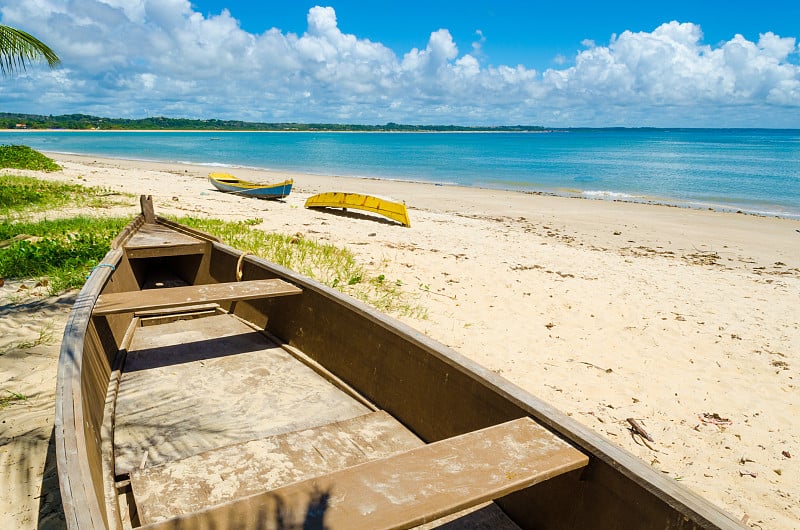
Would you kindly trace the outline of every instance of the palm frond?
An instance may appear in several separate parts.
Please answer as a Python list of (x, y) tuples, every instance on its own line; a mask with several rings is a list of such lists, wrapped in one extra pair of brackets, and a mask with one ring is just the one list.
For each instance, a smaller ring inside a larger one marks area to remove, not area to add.
[(27, 64), (44, 59), (51, 69), (60, 64), (60, 60), (54, 51), (42, 42), (26, 32), (9, 26), (0, 25), (0, 72), (4, 75), (21, 69), (25, 70)]

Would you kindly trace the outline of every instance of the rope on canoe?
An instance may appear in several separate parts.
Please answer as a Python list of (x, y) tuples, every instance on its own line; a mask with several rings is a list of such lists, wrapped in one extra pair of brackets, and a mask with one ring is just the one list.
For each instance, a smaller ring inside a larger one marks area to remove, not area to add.
[(87, 275), (86, 278), (88, 279), (96, 269), (103, 267), (105, 267), (110, 268), (113, 272), (116, 268), (115, 265), (111, 264), (102, 263), (93, 267)]
[(242, 266), (245, 256), (250, 255), (250, 253), (248, 252), (243, 252), (239, 257), (237, 261), (236, 270), (236, 280), (237, 282), (241, 281), (243, 275)]

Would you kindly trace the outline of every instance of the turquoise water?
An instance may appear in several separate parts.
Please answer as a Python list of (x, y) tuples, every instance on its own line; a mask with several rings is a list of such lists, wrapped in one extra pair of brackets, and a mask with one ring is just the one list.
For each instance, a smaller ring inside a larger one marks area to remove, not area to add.
[(800, 218), (800, 130), (601, 129), (540, 133), (360, 133), (94, 132), (46, 131), (0, 132), (0, 144), (21, 143), (39, 150), (119, 158), (201, 164), (217, 167), (249, 167), (320, 174), (408, 180), (476, 187), (572, 195), (602, 199), (642, 201)]

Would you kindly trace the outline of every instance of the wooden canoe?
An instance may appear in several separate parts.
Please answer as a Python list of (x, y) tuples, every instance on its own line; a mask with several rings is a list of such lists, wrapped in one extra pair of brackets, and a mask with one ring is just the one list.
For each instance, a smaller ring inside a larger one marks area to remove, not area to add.
[(223, 192), (264, 199), (274, 199), (286, 197), (290, 194), (293, 184), (293, 180), (289, 179), (282, 182), (271, 184), (259, 184), (245, 181), (226, 173), (209, 173), (208, 179), (214, 187)]
[(410, 221), (405, 204), (388, 199), (358, 193), (326, 192), (309, 197), (304, 204), (305, 208), (332, 208), (355, 209), (375, 213), (396, 221), (407, 227), (410, 227)]
[(67, 524), (72, 529), (404, 528), (448, 522), (449, 528), (646, 528), (673, 529), (741, 527), (732, 517), (620, 448), (502, 378), (405, 325), (341, 293), (260, 258), (243, 254), (212, 237), (154, 215), (151, 200), (142, 196), (142, 213), (120, 234), (79, 293), (65, 329), (58, 370), (55, 436), (59, 479)]

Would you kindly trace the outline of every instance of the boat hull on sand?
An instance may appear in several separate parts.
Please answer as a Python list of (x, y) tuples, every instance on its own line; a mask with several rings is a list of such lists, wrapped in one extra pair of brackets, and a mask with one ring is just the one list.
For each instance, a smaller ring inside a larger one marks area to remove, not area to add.
[(71, 529), (294, 528), (404, 528), (445, 523), (451, 528), (657, 528), (662, 529), (741, 528), (729, 515), (627, 452), (490, 371), (403, 324), (339, 292), (258, 257), (238, 251), (205, 234), (154, 215), (150, 199), (142, 197), (142, 212), (120, 235), (80, 291), (66, 327), (59, 361), (55, 434), (59, 480), (67, 523)]
[(223, 192), (264, 199), (277, 199), (285, 197), (290, 194), (293, 184), (293, 180), (289, 179), (282, 182), (267, 185), (248, 182), (226, 173), (211, 173), (208, 178), (211, 184), (217, 189)]
[(405, 204), (388, 199), (357, 193), (333, 192), (326, 192), (309, 197), (305, 203), (305, 208), (330, 208), (355, 209), (378, 214), (398, 222), (406, 227), (410, 227), (410, 221)]

